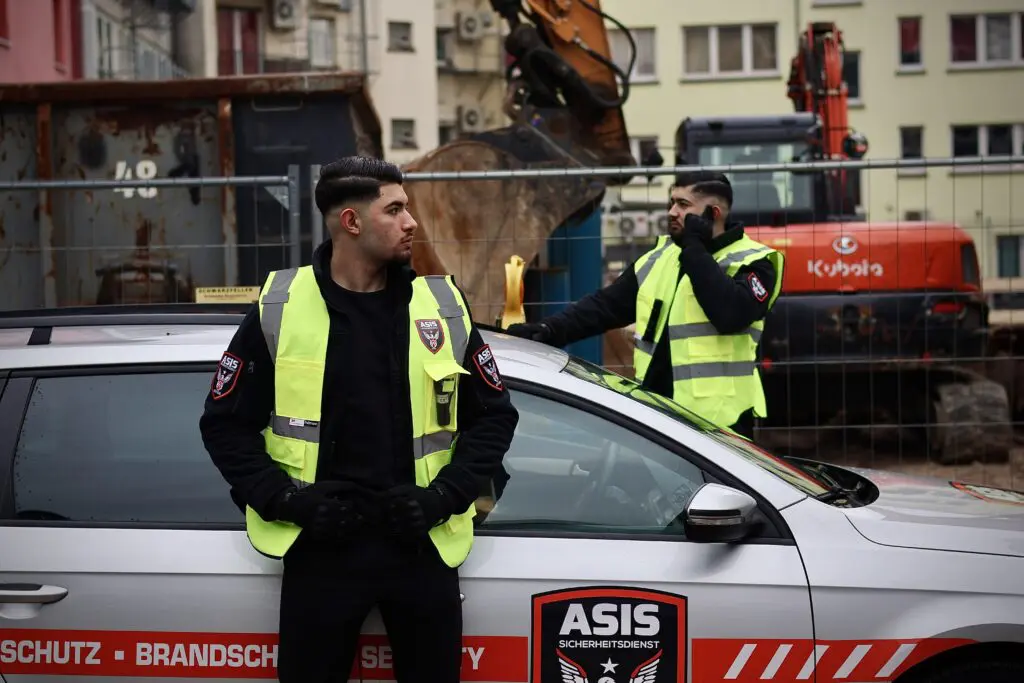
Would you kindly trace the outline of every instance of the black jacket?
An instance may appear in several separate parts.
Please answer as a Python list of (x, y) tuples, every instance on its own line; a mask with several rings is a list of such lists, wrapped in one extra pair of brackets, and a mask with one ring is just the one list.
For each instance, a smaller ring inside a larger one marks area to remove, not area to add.
[[(739, 239), (744, 235), (743, 225), (735, 223), (707, 246), (699, 243), (681, 249), (679, 278), (689, 275), (695, 296), (711, 323), (722, 334), (735, 334), (745, 329), (754, 322), (765, 317), (769, 309), (770, 294), (775, 285), (777, 274), (773, 264), (767, 257), (741, 267), (733, 277), (729, 277), (711, 255)], [(638, 286), (634, 262), (609, 286), (582, 298), (562, 311), (543, 320), (553, 330), (553, 344), (560, 346), (635, 323)], [(663, 335), (659, 340), (643, 383), (644, 387), (668, 397), (672, 395), (672, 375), (667, 336)]]
[[(314, 273), (330, 314), (330, 334), (327, 347), (317, 479), (352, 479), (364, 487), (380, 491), (400, 483), (414, 482), (414, 463), (408, 366), (409, 324), (408, 306), (416, 273), (406, 266), (390, 270), (386, 293), (393, 312), (393, 340), (389, 368), (366, 368), (366, 360), (351, 352), (365, 330), (353, 324), (329, 272), (331, 240), (318, 247), (313, 259)], [(201, 435), (212, 460), (231, 487), (235, 502), (249, 505), (265, 519), (273, 519), (273, 504), (291, 484), (287, 474), (266, 454), (262, 430), (267, 426), (274, 403), (274, 367), (260, 327), (258, 307), (252, 306), (225, 352), (238, 361), (237, 370), (215, 391), (218, 377), (214, 377), (200, 421)], [(513, 436), (519, 418), (504, 383), (487, 376), (472, 359), (485, 345), (475, 325), (470, 332), (463, 366), (471, 373), (461, 377), (457, 420), (460, 432), (451, 463), (442, 468), (434, 480), (454, 499), (456, 513), (464, 512), (481, 493), (490, 491), (490, 481), (506, 477), (501, 463)], [(358, 425), (344, 417), (357, 400), (392, 409), (365, 411)], [(387, 381), (366, 381), (367, 377), (382, 378)]]

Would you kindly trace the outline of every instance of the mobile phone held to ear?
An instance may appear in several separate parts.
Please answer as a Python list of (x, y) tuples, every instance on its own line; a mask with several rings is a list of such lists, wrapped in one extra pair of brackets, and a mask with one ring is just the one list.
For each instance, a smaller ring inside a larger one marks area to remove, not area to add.
[(708, 221), (714, 223), (715, 219), (716, 221), (715, 207), (711, 205), (707, 205), (701, 216)]

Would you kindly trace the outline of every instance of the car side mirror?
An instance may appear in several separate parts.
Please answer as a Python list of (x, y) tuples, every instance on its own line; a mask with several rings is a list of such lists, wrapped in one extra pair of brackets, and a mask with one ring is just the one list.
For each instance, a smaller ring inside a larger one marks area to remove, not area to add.
[(757, 502), (749, 495), (731, 487), (715, 483), (706, 483), (695, 492), (686, 506), (684, 517), (684, 527), (687, 538), (696, 542), (725, 543), (740, 541), (748, 535), (753, 528)]

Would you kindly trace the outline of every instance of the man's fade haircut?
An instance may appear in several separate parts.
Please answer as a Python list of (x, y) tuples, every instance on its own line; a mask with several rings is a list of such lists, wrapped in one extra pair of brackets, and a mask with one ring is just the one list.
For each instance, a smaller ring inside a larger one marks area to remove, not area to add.
[(331, 211), (342, 205), (357, 202), (370, 202), (380, 197), (381, 187), (386, 184), (403, 184), (403, 174), (397, 165), (374, 157), (358, 156), (347, 156), (323, 166), (314, 191), (315, 202), (321, 214), (326, 218)]
[(730, 181), (724, 173), (708, 171), (693, 171), (681, 173), (675, 177), (672, 187), (688, 187), (697, 195), (716, 197), (724, 202), (727, 208), (731, 209), (733, 201), (733, 191)]

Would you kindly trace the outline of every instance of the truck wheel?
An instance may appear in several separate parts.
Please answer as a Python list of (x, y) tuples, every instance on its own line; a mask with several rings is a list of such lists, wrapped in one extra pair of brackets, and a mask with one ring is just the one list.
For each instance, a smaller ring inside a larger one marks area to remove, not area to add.
[(979, 378), (968, 382), (952, 382), (936, 387), (934, 405), (934, 423), (930, 428), (931, 448), (937, 460), (944, 465), (967, 463), (977, 460), (984, 462), (1005, 462), (1009, 459), (1013, 441), (1009, 403), (1006, 390), (1000, 383)]
[(1017, 683), (1024, 681), (1024, 663), (1008, 661), (983, 661), (979, 662), (961, 662), (953, 664), (938, 671), (928, 673), (920, 677), (913, 677), (905, 681), (901, 678), (897, 683)]

